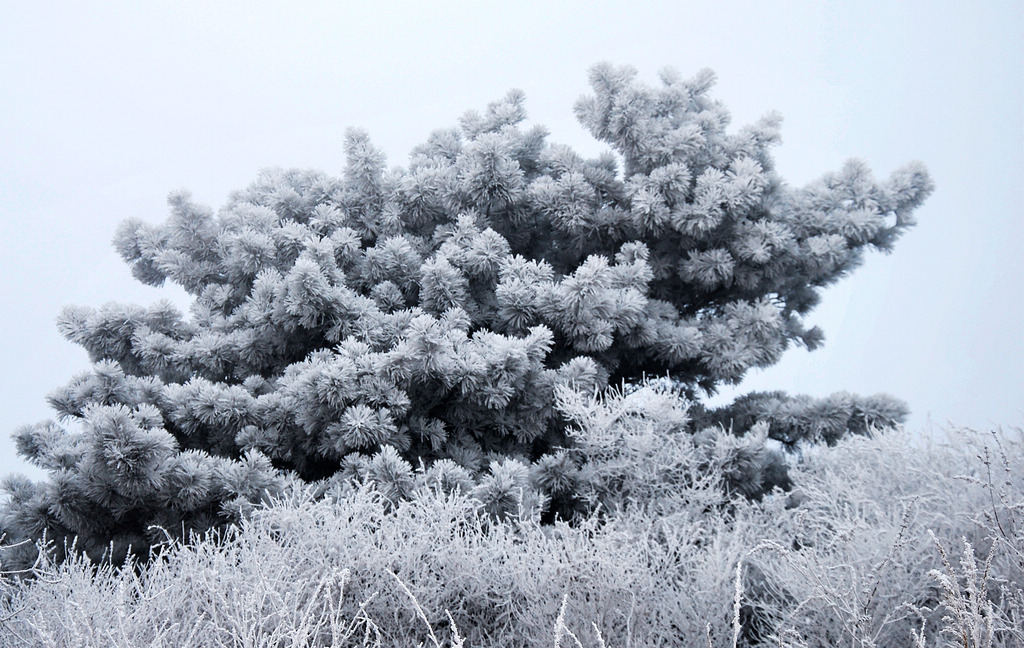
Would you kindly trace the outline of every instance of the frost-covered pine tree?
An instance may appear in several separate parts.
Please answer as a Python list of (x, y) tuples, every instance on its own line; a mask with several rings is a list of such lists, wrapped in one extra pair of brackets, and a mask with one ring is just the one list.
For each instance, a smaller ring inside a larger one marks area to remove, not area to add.
[[(691, 401), (776, 360), (793, 343), (815, 348), (822, 334), (803, 322), (823, 288), (852, 272), (867, 249), (890, 250), (931, 188), (927, 172), (915, 162), (880, 183), (857, 161), (802, 189), (788, 188), (775, 171), (770, 150), (779, 140), (777, 116), (728, 133), (729, 114), (709, 94), (714, 76), (706, 71), (689, 80), (664, 72), (657, 88), (640, 83), (632, 69), (599, 65), (590, 72), (592, 92), (574, 107), (582, 124), (612, 151), (586, 160), (565, 146), (550, 143), (543, 127), (525, 127), (524, 95), (516, 91), (415, 147), (405, 168), (391, 168), (363, 131), (349, 131), (342, 177), (298, 170), (265, 172), (216, 213), (178, 192), (170, 197), (170, 217), (162, 225), (126, 222), (116, 235), (115, 245), (138, 279), (149, 285), (177, 282), (194, 298), (188, 316), (168, 304), (66, 308), (58, 322), (63, 335), (89, 352), (95, 366), (49, 396), (58, 418), (15, 432), (20, 454), (52, 473), (45, 484), (10, 477), (0, 524), (12, 537), (78, 537), (79, 547), (99, 555), (113, 543), (115, 555), (157, 539), (215, 525), (282, 488), (289, 478), (311, 481), (342, 475), (372, 479), (397, 496), (413, 487), (413, 466), (480, 491), (481, 498), (499, 513), (510, 509), (509, 497), (530, 482), (546, 496), (565, 499), (577, 466), (560, 448), (572, 444), (554, 395), (561, 388), (591, 393), (650, 375), (669, 375)], [(836, 439), (904, 416), (892, 400), (838, 397), (831, 407), (768, 393), (695, 418), (702, 424), (723, 424), (739, 435), (764, 418), (772, 436), (786, 443)]]

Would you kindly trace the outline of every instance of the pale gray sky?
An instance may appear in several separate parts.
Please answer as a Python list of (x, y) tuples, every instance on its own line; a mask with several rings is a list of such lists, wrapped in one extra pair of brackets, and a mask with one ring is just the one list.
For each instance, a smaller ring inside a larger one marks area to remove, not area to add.
[(136, 284), (109, 244), (117, 224), (130, 216), (157, 222), (166, 217), (165, 195), (181, 186), (216, 208), (266, 166), (299, 166), (341, 172), (344, 128), (363, 126), (396, 165), (434, 129), (453, 125), (464, 110), (482, 108), (514, 86), (526, 91), (531, 122), (547, 125), (552, 138), (589, 155), (604, 150), (573, 120), (572, 103), (587, 90), (586, 70), (599, 60), (634, 65), (649, 82), (667, 65), (687, 75), (709, 66), (720, 76), (716, 94), (732, 111), (736, 128), (773, 109), (786, 117), (777, 165), (791, 184), (800, 185), (859, 156), (882, 177), (911, 159), (926, 162), (938, 189), (918, 213), (920, 224), (900, 241), (893, 256), (870, 255), (857, 273), (829, 292), (811, 320), (825, 328), (826, 346), (813, 353), (792, 349), (779, 366), (751, 375), (740, 389), (777, 389), (821, 395), (840, 390), (893, 393), (911, 403), (914, 429), (933, 422), (980, 426), (1024, 424), (1024, 219), (1024, 5), (1020, 2), (658, 2), (177, 2), (31, 3), (0, 0), (0, 274), (5, 308), (0, 330), (0, 475), (16, 469), (38, 475), (16, 459), (8, 434), (17, 426), (50, 417), (44, 395), (89, 366), (83, 351), (60, 338), (53, 321), (63, 304), (147, 303), (165, 296), (185, 305), (179, 289), (155, 289)]

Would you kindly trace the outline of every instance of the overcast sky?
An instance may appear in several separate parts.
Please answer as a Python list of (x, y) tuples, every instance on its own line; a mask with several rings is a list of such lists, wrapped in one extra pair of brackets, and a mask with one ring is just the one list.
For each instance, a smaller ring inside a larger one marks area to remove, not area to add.
[(932, 422), (983, 427), (1024, 425), (1024, 24), (1024, 4), (1017, 0), (979, 2), (597, 2), (236, 2), (31, 3), (0, 0), (0, 256), (3, 303), (0, 385), (0, 475), (16, 469), (38, 476), (15, 456), (8, 434), (21, 425), (50, 417), (45, 394), (89, 366), (84, 352), (59, 337), (53, 322), (63, 304), (100, 305), (109, 301), (147, 303), (166, 297), (186, 307), (183, 291), (138, 285), (109, 243), (119, 222), (130, 217), (162, 222), (169, 191), (188, 187), (199, 201), (218, 207), (266, 166), (311, 167), (338, 174), (343, 167), (342, 138), (347, 126), (363, 126), (395, 165), (406, 164), (408, 151), (436, 128), (452, 126), (466, 109), (481, 109), (513, 87), (525, 90), (530, 121), (548, 126), (553, 142), (567, 143), (588, 156), (604, 151), (574, 120), (571, 105), (587, 89), (586, 72), (597, 61), (634, 65), (650, 83), (666, 65), (688, 76), (707, 66), (719, 75), (715, 94), (731, 109), (735, 129), (774, 109), (785, 117), (777, 167), (790, 184), (799, 186), (857, 156), (883, 177), (909, 160), (922, 160), (938, 188), (917, 214), (920, 224), (902, 239), (891, 256), (868, 255), (862, 268), (829, 292), (809, 320), (825, 328), (826, 345), (812, 354), (795, 348), (776, 367), (752, 374), (738, 390), (777, 389), (823, 396), (838, 390), (891, 393), (908, 401), (914, 413), (909, 426), (924, 430)]

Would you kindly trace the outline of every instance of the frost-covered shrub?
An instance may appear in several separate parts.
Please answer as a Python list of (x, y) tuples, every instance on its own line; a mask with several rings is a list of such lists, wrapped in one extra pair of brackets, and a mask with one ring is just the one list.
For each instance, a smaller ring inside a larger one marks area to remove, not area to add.
[[(428, 639), (424, 619), (445, 643), (452, 637), (450, 617), (469, 646), (504, 647), (550, 645), (558, 617), (589, 645), (595, 645), (594, 623), (606, 640), (618, 646), (627, 635), (664, 643), (682, 635), (679, 622), (703, 631), (703, 623), (676, 618), (679, 605), (698, 605), (698, 614), (708, 611), (708, 603), (676, 588), (658, 566), (676, 562), (663, 544), (649, 543), (636, 535), (634, 526), (602, 523), (595, 519), (572, 527), (562, 523), (542, 526), (534, 520), (516, 520), (494, 525), (472, 496), (435, 489), (420, 490), (396, 506), (370, 486), (317, 500), (302, 497), (254, 512), (230, 532), (199, 542), (173, 544), (134, 577), (131, 569), (94, 568), (81, 560), (44, 564), (35, 580), (11, 587), (9, 603), (0, 610), (6, 620), (1, 646), (49, 639), (53, 645), (73, 645), (90, 636), (109, 637), (109, 646), (234, 645), (243, 637), (253, 646), (277, 645), (270, 638), (309, 637), (307, 645), (357, 645), (367, 627), (387, 646), (415, 646)], [(716, 602), (727, 605), (732, 585), (717, 564), (701, 570), (722, 591)], [(348, 643), (336, 639), (353, 622), (360, 631)], [(728, 619), (717, 615), (723, 637)]]
[[(948, 434), (948, 446), (894, 431), (868, 439), (850, 439), (833, 448), (811, 448), (792, 475), (800, 503), (786, 519), (789, 536), (776, 537), (774, 548), (757, 553), (763, 567), (798, 603), (780, 600), (766, 606), (777, 619), (777, 628), (801, 639), (791, 645), (823, 647), (839, 645), (910, 646), (912, 630), (926, 637), (919, 645), (1015, 646), (1024, 640), (1024, 544), (1020, 530), (1024, 517), (1024, 435), (1019, 431), (989, 434), (956, 429)], [(972, 619), (958, 619), (950, 611), (983, 607), (988, 602), (989, 643), (947, 643), (941, 638), (957, 625), (971, 625)], [(944, 590), (958, 578), (978, 586), (972, 594), (968, 587), (952, 592)], [(965, 555), (959, 569), (953, 568), (945, 552)]]
[[(924, 167), (914, 162), (880, 183), (857, 161), (801, 189), (789, 188), (775, 170), (770, 150), (779, 140), (777, 116), (729, 133), (727, 110), (709, 95), (714, 75), (704, 71), (689, 81), (667, 71), (656, 88), (639, 82), (633, 69), (599, 65), (591, 71), (592, 93), (575, 104), (579, 120), (613, 151), (590, 161), (548, 139), (544, 128), (525, 126), (524, 95), (515, 91), (414, 148), (406, 167), (390, 169), (364, 132), (352, 130), (345, 139), (346, 166), (340, 178), (309, 170), (267, 171), (216, 213), (180, 192), (170, 196), (170, 217), (162, 224), (124, 223), (114, 242), (135, 276), (146, 284), (178, 283), (193, 299), (188, 317), (168, 303), (67, 308), (57, 322), (65, 337), (87, 350), (95, 366), (49, 396), (58, 419), (15, 432), (20, 454), (52, 473), (47, 483), (8, 482), (10, 498), (0, 515), (0, 528), (18, 538), (79, 538), (77, 546), (95, 557), (142, 551), (166, 532), (182, 537), (240, 517), (249, 506), (282, 490), (289, 477), (311, 482), (339, 474), (368, 474), (393, 497), (408, 496), (410, 466), (446, 461), (466, 469), (479, 483), (493, 515), (508, 516), (514, 494), (536, 467), (549, 497), (567, 499), (576, 468), (559, 449), (570, 445), (554, 394), (569, 387), (585, 393), (648, 375), (670, 375), (690, 399), (777, 361), (790, 344), (818, 345), (822, 333), (803, 322), (824, 287), (853, 271), (868, 249), (890, 250), (932, 188)], [(738, 447), (733, 490), (757, 495), (762, 460)], [(823, 429), (786, 424), (784, 440), (842, 438), (845, 422)]]
[(561, 489), (574, 491), (590, 510), (597, 508), (615, 512), (634, 507), (665, 515), (695, 506), (694, 498), (699, 492), (707, 499), (701, 506), (711, 507), (728, 506), (731, 495), (740, 494), (756, 499), (776, 487), (787, 487), (785, 459), (779, 451), (768, 446), (764, 426), (739, 439), (721, 428), (705, 428), (695, 435), (687, 411), (687, 402), (663, 384), (652, 383), (621, 392), (609, 391), (598, 397), (584, 395), (575, 390), (563, 389), (557, 392), (558, 408), (570, 422), (567, 432), (571, 440), (570, 450), (565, 454), (573, 459), (572, 482)]
[(170, 542), (151, 562), (132, 570), (98, 566), (78, 558), (40, 563), (33, 579), (3, 581), (0, 597), (0, 646), (254, 646), (433, 646), (427, 624), (442, 646), (456, 646), (452, 620), (466, 646), (552, 646), (564, 596), (563, 624), (588, 648), (599, 646), (595, 626), (608, 647), (734, 645), (925, 647), (1021, 645), (1024, 581), (1020, 527), (1024, 514), (1024, 436), (997, 437), (965, 430), (952, 433), (949, 445), (923, 444), (898, 431), (807, 452), (792, 476), (801, 504), (782, 493), (753, 502), (734, 500), (728, 508), (712, 505), (718, 489), (706, 483), (683, 484), (671, 514), (635, 506), (575, 524), (540, 525), (535, 517), (518, 516), (496, 525), (471, 494), (449, 485), (462, 479), (455, 468), (413, 470), (411, 496), (395, 503), (369, 483), (359, 488), (348, 482), (292, 490), (272, 507), (255, 507), (236, 527), (193, 543)]

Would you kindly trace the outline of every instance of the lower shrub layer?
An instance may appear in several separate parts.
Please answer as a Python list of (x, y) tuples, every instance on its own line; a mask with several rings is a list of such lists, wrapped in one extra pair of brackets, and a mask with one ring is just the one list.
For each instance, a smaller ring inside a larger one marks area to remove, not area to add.
[(948, 433), (949, 443), (917, 443), (898, 430), (807, 451), (791, 472), (796, 490), (751, 503), (716, 497), (707, 483), (693, 483), (676, 493), (668, 509), (635, 504), (570, 524), (542, 525), (532, 516), (493, 522), (469, 495), (425, 488), (396, 506), (369, 486), (314, 499), (309, 492), (296, 492), (273, 506), (255, 511), (236, 529), (187, 544), (169, 543), (152, 564), (122, 569), (95, 566), (81, 559), (39, 563), (30, 579), (9, 577), (2, 586), (0, 645), (7, 646), (440, 646), (505, 647), (528, 646), (726, 646), (758, 644), (796, 646), (1021, 645), (1024, 574), (1024, 446), (1020, 433), (995, 435), (963, 430)]

